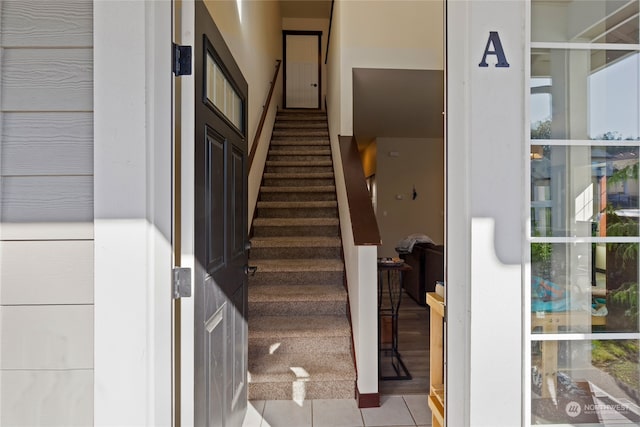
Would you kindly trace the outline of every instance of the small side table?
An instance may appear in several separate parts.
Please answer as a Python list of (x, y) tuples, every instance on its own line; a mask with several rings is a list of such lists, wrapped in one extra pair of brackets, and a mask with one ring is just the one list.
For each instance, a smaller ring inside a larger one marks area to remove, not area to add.
[[(378, 347), (380, 354), (378, 360), (379, 374), (380, 380), (410, 380), (412, 377), (405, 365), (398, 350), (398, 312), (401, 301), (402, 293), (402, 275), (404, 271), (412, 270), (410, 266), (404, 262), (392, 263), (378, 262), (378, 310), (379, 314), (378, 319)], [(390, 317), (392, 326), (391, 329), (391, 347), (382, 347), (380, 330), (381, 330), (381, 317)], [(391, 376), (382, 376), (381, 355), (391, 356), (391, 364), (396, 374)], [(382, 304), (383, 300), (388, 298), (388, 306)]]

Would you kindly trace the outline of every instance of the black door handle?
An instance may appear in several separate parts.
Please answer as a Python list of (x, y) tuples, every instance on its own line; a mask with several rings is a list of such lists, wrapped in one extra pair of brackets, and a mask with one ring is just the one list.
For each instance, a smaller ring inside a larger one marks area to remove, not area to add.
[(244, 267), (244, 271), (247, 276), (254, 276), (258, 268), (257, 266), (253, 266), (245, 265)]

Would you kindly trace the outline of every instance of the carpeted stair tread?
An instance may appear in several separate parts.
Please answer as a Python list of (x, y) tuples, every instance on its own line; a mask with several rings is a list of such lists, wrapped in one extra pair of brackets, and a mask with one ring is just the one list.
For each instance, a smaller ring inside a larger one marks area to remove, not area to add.
[(312, 172), (306, 173), (302, 172), (298, 173), (272, 173), (266, 172), (262, 175), (264, 179), (324, 179), (328, 178), (332, 179), (334, 178), (334, 174), (330, 172), (318, 172), (314, 173)]
[(270, 151), (270, 154), (281, 156), (287, 155), (290, 156), (331, 156), (331, 149), (305, 149), (291, 150), (287, 150), (281, 149), (283, 150), (275, 150)]
[(249, 318), (249, 339), (258, 338), (281, 338), (304, 337), (312, 337), (320, 339), (324, 337), (351, 336), (350, 327), (349, 323), (344, 315), (290, 316), (257, 316)]
[(289, 113), (278, 113), (276, 117), (276, 123), (291, 122), (324, 121), (326, 126), (327, 114), (315, 113), (297, 114)]
[(276, 125), (289, 122), (287, 121), (295, 121), (300, 122), (304, 124), (320, 124), (326, 127), (327, 125), (326, 116), (321, 114), (312, 115), (308, 115), (302, 120), (297, 120), (292, 117), (294, 116), (288, 116), (285, 114), (277, 114), (278, 120), (276, 121)]
[(307, 285), (303, 286), (295, 285), (268, 285), (253, 287), (249, 292), (248, 299), (250, 303), (287, 301), (296, 302), (305, 302), (309, 301), (316, 302), (320, 301), (324, 302), (329, 301), (346, 301), (347, 294), (343, 286), (338, 284), (334, 285)]
[[(310, 316), (335, 316), (339, 319), (346, 319), (347, 294), (344, 286), (333, 283), (319, 285), (281, 284), (270, 284), (251, 286), (248, 293), (249, 319), (256, 319), (255, 322), (260, 322), (273, 316), (280, 318), (284, 317), (292, 319), (296, 316), (306, 318)], [(316, 347), (316, 351), (343, 351), (350, 346), (343, 342), (336, 347), (334, 342), (334, 348), (326, 348), (318, 342), (304, 343), (295, 341), (300, 334), (295, 334), (289, 337), (286, 348), (290, 351), (294, 348), (310, 350), (311, 344)], [(259, 345), (263, 348), (265, 343), (269, 344), (267, 338), (261, 336), (259, 341), (255, 336), (250, 342), (250, 346), (255, 351)], [(258, 325), (257, 330), (270, 327), (279, 328), (279, 322)], [(279, 336), (280, 342), (284, 345), (281, 334), (274, 329), (273, 333)], [(299, 322), (300, 327), (307, 327), (306, 322)], [(334, 332), (328, 335), (335, 336)]]
[(309, 381), (355, 381), (356, 376), (351, 353), (325, 353), (320, 356), (316, 354), (292, 353), (283, 354), (265, 354), (250, 358), (248, 367), (250, 383), (274, 382)]
[(323, 146), (330, 145), (330, 140), (327, 138), (311, 138), (307, 139), (293, 138), (284, 138), (276, 139), (278, 138), (271, 140), (271, 145), (280, 147), (287, 146)]
[(276, 137), (280, 137), (287, 136), (291, 137), (306, 136), (328, 136), (328, 129), (303, 129), (297, 128), (299, 129), (274, 129), (272, 135)]
[(252, 264), (258, 268), (258, 273), (285, 272), (291, 273), (296, 272), (341, 272), (344, 268), (344, 262), (340, 259), (261, 259), (257, 260), (252, 260)]
[(257, 203), (257, 208), (299, 208), (303, 209), (308, 208), (318, 208), (337, 207), (337, 201), (262, 201)]
[(325, 237), (321, 236), (315, 237), (299, 236), (290, 236), (288, 237), (253, 237), (251, 240), (251, 244), (252, 248), (261, 248), (294, 247), (341, 247), (341, 241), (339, 237)]
[(272, 227), (277, 226), (281, 227), (302, 226), (332, 226), (339, 225), (339, 219), (335, 218), (257, 218), (253, 220), (254, 227), (264, 226), (268, 226)]
[(262, 192), (279, 192), (281, 193), (286, 192), (297, 193), (304, 192), (302, 193), (323, 192), (335, 192), (336, 187), (332, 185), (333, 186), (305, 186), (301, 187), (295, 186), (262, 186), (260, 190)]
[(319, 120), (312, 120), (300, 121), (301, 120), (294, 121), (290, 121), (282, 120), (275, 123), (274, 129), (327, 129), (326, 121), (324, 121), (317, 119)]
[(269, 160), (265, 163), (267, 167), (269, 166), (305, 166), (309, 167), (320, 166), (332, 166), (332, 160)]

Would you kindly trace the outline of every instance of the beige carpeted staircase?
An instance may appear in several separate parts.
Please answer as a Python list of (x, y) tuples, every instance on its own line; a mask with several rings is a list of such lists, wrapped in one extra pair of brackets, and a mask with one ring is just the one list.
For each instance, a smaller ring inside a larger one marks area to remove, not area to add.
[(258, 400), (354, 398), (356, 377), (352, 353), (351, 329), (347, 316), (347, 296), (344, 286), (344, 274), (336, 196), (326, 114), (316, 111), (306, 112), (278, 112), (263, 178), (251, 240), (250, 264), (258, 267), (256, 274), (249, 279), (249, 399)]

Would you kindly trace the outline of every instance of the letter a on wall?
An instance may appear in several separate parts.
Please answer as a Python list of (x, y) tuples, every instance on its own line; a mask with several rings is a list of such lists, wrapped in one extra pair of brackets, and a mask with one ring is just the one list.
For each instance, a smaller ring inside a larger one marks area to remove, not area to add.
[[(497, 31), (490, 31), (488, 40), (483, 55), (482, 60), (479, 64), (479, 67), (488, 67), (488, 63), (486, 61), (488, 55), (496, 55), (497, 59), (497, 64), (496, 62), (495, 67), (502, 67), (506, 68), (510, 67), (509, 63), (507, 62), (506, 58), (499, 35)], [(491, 50), (492, 46), (494, 48)]]

